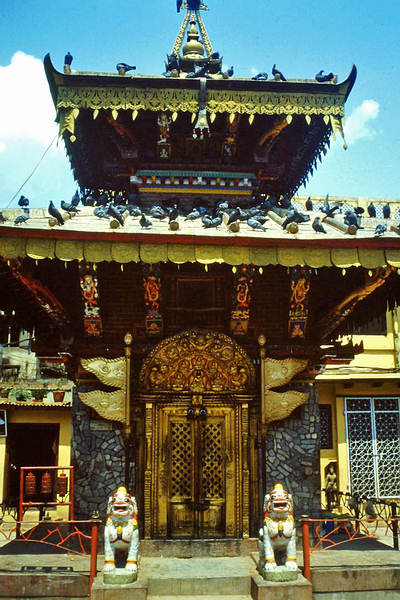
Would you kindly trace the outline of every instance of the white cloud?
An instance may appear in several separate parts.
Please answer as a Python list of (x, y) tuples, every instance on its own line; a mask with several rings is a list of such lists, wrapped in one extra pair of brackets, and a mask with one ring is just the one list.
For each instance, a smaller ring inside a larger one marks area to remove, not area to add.
[(250, 71), (252, 76), (253, 76), (257, 75), (260, 71), (256, 67), (252, 66)]
[(347, 143), (352, 144), (358, 140), (363, 139), (372, 139), (376, 134), (375, 129), (371, 127), (370, 122), (378, 117), (379, 111), (379, 103), (372, 99), (370, 100), (364, 100), (361, 105), (357, 106), (353, 111), (350, 116), (346, 119), (344, 129)]
[(57, 126), (54, 122), (55, 111), (41, 60), (26, 54), (19, 50), (13, 56), (9, 65), (0, 67), (0, 151), (4, 152), (8, 143), (14, 141), (22, 141), (27, 140), (34, 141), (45, 147), (49, 144), (57, 132)]

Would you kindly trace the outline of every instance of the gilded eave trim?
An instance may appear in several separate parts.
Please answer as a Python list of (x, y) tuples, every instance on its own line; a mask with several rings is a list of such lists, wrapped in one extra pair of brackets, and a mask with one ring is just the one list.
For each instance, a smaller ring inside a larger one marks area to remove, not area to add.
[[(196, 113), (198, 109), (198, 90), (192, 89), (171, 89), (120, 87), (82, 87), (58, 86), (57, 109), (128, 110), (136, 111), (140, 110), (182, 112), (191, 112)], [(217, 90), (209, 89), (207, 93), (207, 110), (211, 113), (233, 113), (253, 115), (258, 114), (280, 114), (327, 115), (344, 116), (345, 94), (309, 94), (302, 92), (294, 93), (224, 90)]]

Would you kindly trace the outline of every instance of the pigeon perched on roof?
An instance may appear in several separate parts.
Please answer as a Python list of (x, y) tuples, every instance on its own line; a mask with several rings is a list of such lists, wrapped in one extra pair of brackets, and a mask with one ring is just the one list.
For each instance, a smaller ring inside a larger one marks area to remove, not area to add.
[(282, 73), (283, 72), (279, 71), (276, 67), (276, 64), (274, 64), (272, 68), (272, 75), (273, 75), (275, 80), (278, 81), (286, 81), (286, 79)]
[(342, 203), (338, 202), (336, 202), (331, 205), (329, 202), (329, 194), (327, 194), (324, 200), (323, 205), (321, 208), (321, 212), (325, 213), (325, 215), (324, 219), (328, 217), (333, 217), (335, 212), (341, 207)]
[(204, 65), (200, 67), (196, 70), (188, 73), (185, 78), (192, 78), (207, 77), (209, 69), (209, 66), (206, 62)]
[(326, 234), (327, 233), (322, 223), (321, 222), (320, 217), (316, 217), (313, 222), (312, 225), (312, 227), (315, 232), (322, 233)]
[(265, 231), (265, 228), (264, 228), (262, 223), (255, 217), (250, 217), (247, 219), (247, 223), (252, 229), (256, 230), (260, 230)]
[(372, 201), (371, 201), (367, 208), (368, 213), (370, 218), (376, 218), (376, 208)]
[(176, 203), (168, 210), (169, 223), (176, 220), (178, 217), (178, 207)]
[(76, 207), (79, 205), (81, 198), (78, 190), (77, 190), (72, 198), (71, 203), (72, 205)]
[(185, 220), (187, 220), (192, 221), (197, 219), (200, 218), (201, 214), (199, 210), (197, 208), (193, 208), (193, 210), (186, 215)]
[(118, 208), (112, 204), (111, 203), (108, 207), (108, 214), (117, 220), (120, 224), (122, 226), (124, 225), (124, 221), (121, 214), (120, 210), (118, 210)]
[(266, 72), (260, 72), (252, 77), (253, 80), (262, 81), (264, 81), (268, 79), (268, 73)]
[(72, 64), (73, 58), (72, 54), (68, 51), (65, 56), (64, 60), (64, 64), (70, 66)]
[(69, 213), (73, 213), (75, 214), (80, 212), (80, 211), (72, 202), (69, 204), (64, 201), (61, 201), (61, 208), (65, 211)]
[(375, 233), (375, 237), (379, 237), (383, 235), (384, 235), (387, 230), (387, 228), (386, 224), (381, 223), (376, 226)]
[(14, 224), (15, 225), (19, 225), (26, 222), (30, 217), (29, 208), (27, 207), (24, 208), (24, 213), (20, 215), (15, 219)]
[(240, 220), (240, 209), (241, 208), (238, 207), (234, 208), (224, 212), (223, 216), (223, 220), (226, 226), (228, 226), (233, 223), (239, 220)]
[(117, 63), (116, 68), (116, 69), (120, 75), (125, 75), (125, 73), (132, 70), (136, 70), (136, 66), (130, 65), (126, 63), (124, 63), (120, 62), (122, 63)]
[(313, 203), (311, 199), (311, 197), (308, 197), (305, 203), (305, 207), (307, 211), (313, 211)]
[(216, 60), (220, 58), (220, 53), (217, 51), (216, 51), (212, 53), (210, 57), (211, 59)]
[(223, 72), (222, 75), (224, 79), (227, 79), (233, 76), (234, 72), (234, 66), (231, 66), (231, 67), (226, 70), (228, 71)]
[(222, 222), (222, 214), (220, 214), (214, 217), (210, 215), (206, 214), (202, 217), (202, 222), (204, 227), (207, 228), (218, 227)]
[(316, 74), (315, 79), (319, 82), (327, 82), (332, 81), (335, 77), (335, 75), (331, 72), (328, 74), (323, 75), (324, 71), (325, 70), (321, 70)]
[(345, 213), (344, 223), (349, 226), (354, 224), (359, 230), (361, 227), (361, 220), (359, 216), (353, 211), (348, 209)]
[(93, 213), (96, 217), (101, 218), (109, 218), (108, 210), (106, 206), (102, 205), (103, 206), (98, 206), (94, 208)]
[(182, 6), (183, 0), (177, 0), (176, 4), (177, 8), (177, 13), (179, 13)]
[(56, 219), (59, 225), (64, 225), (64, 221), (61, 214), (52, 201), (51, 200), (48, 209), (49, 215)]
[(22, 195), (21, 195), (18, 201), (18, 205), (23, 208), (29, 206), (29, 199)]
[(105, 205), (109, 203), (109, 198), (107, 194), (103, 193), (98, 197), (96, 204), (98, 206)]
[(391, 210), (389, 202), (388, 202), (383, 206), (382, 210), (383, 212), (383, 216), (385, 219), (389, 219), (391, 214)]
[(157, 204), (153, 204), (150, 209), (149, 213), (153, 218), (162, 219), (166, 218), (168, 214), (166, 210), (161, 206)]
[(125, 206), (128, 211), (130, 216), (136, 217), (140, 217), (142, 215), (142, 211), (140, 207), (136, 204), (129, 204)]
[(6, 219), (0, 210), (0, 223), (3, 223), (7, 221), (7, 217)]
[(150, 220), (146, 218), (146, 217), (143, 212), (139, 222), (142, 228), (148, 228), (152, 226), (152, 224)]

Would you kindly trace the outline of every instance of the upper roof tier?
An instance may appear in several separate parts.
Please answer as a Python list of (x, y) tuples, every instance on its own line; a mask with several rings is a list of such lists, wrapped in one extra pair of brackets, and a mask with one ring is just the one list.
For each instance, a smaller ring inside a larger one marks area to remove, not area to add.
[[(221, 58), (206, 43), (197, 41), (193, 32), (192, 11), (188, 10), (187, 15), (192, 32), (180, 55), (172, 52), (164, 76), (129, 75), (123, 67), (115, 74), (70, 71), (70, 65), (63, 74), (54, 68), (49, 55), (44, 58), (45, 69), (60, 125), (75, 177), (83, 189), (129, 190), (137, 170), (178, 171), (249, 173), (253, 189), (277, 195), (293, 194), (306, 180), (326, 152), (333, 132), (343, 133), (341, 120), (344, 114), (344, 105), (356, 79), (355, 65), (346, 80), (340, 83), (311, 80), (282, 80), (278, 74), (271, 80), (234, 78), (231, 70), (221, 73)], [(200, 49), (201, 43), (207, 48), (202, 59)], [(200, 57), (192, 57), (193, 52), (198, 52)]]

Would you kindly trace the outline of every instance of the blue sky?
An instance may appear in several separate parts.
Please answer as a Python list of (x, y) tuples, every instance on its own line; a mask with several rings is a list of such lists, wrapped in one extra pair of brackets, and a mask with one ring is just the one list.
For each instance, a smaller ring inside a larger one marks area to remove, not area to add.
[[(288, 78), (312, 78), (319, 69), (336, 72), (340, 81), (346, 78), (354, 62), (358, 67), (358, 78), (346, 105), (348, 149), (344, 151), (339, 140), (334, 144), (305, 190), (298, 192), (314, 195), (389, 198), (400, 198), (400, 105), (399, 46), (398, 37), (399, 5), (391, 0), (378, 2), (342, 1), (333, 2), (285, 0), (275, 3), (258, 0), (252, 2), (205, 0), (211, 10), (203, 14), (214, 49), (220, 51), (227, 66), (234, 65), (236, 76), (247, 77), (259, 71), (270, 71), (274, 62)], [(150, 3), (133, 0), (82, 0), (78, 2), (50, 2), (46, 0), (2, 0), (0, 11), (0, 208), (4, 208), (37, 164), (56, 134), (55, 115), (41, 64), (44, 55), (49, 51), (55, 67), (62, 71), (64, 54), (69, 50), (74, 55), (73, 70), (114, 72), (117, 61), (135, 64), (139, 74), (162, 74), (165, 54), (170, 51), (183, 16), (176, 13), (175, 0), (154, 0)], [(46, 206), (51, 199), (57, 204), (71, 197), (76, 188), (61, 141), (57, 148), (55, 142), (21, 193), (29, 197), (33, 206)]]

